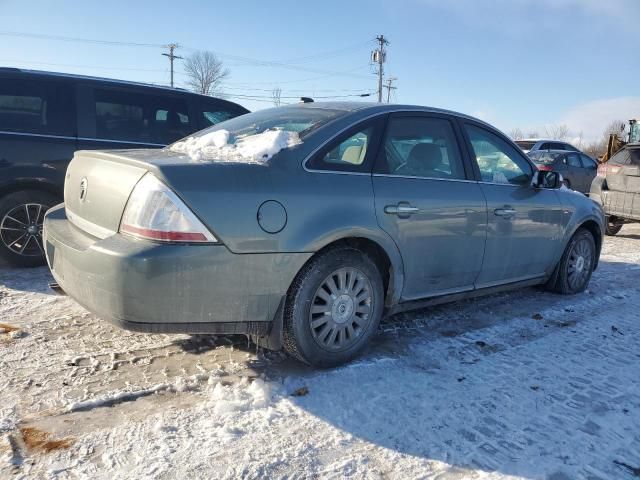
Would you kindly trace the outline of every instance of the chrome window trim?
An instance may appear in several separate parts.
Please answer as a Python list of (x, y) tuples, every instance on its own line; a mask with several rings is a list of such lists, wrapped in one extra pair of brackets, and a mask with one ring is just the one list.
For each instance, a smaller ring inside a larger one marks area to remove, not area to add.
[(415, 176), (405, 175), (389, 174), (375, 173), (371, 175), (374, 177), (383, 177), (400, 178), (409, 179), (428, 180), (443, 181), (448, 182), (471, 183), (482, 183), (475, 180), (461, 179), (450, 178), (434, 177)]
[(125, 140), (107, 139), (102, 139), (94, 137), (77, 137), (49, 134), (42, 134), (26, 132), (16, 132), (0, 130), (0, 134), (20, 136), (29, 136), (43, 138), (49, 138), (71, 140), (91, 141), (113, 143), (122, 143), (138, 145), (142, 145), (162, 147), (166, 147), (166, 144), (162, 144), (147, 142), (141, 142)]
[(19, 136), (31, 136), (47, 138), (54, 138), (72, 140), (76, 140), (78, 137), (65, 136), (61, 135), (49, 134), (42, 134), (26, 132), (17, 132), (0, 130), (0, 134), (14, 135)]
[(77, 140), (88, 141), (104, 142), (111, 143), (122, 143), (138, 145), (144, 145), (164, 147), (167, 145), (165, 144), (160, 144), (148, 142), (141, 142), (125, 140), (107, 139), (96, 138), (88, 137), (78, 137)]

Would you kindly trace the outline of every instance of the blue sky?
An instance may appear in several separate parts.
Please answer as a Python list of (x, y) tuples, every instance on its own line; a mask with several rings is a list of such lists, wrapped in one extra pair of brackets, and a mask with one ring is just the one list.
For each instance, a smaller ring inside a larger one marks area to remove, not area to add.
[[(251, 109), (268, 107), (271, 89), (281, 87), (283, 97), (352, 95), (376, 90), (376, 79), (369, 61), (375, 35), (382, 33), (390, 40), (386, 73), (398, 78), (393, 101), (442, 107), (476, 115), (507, 131), (514, 127), (543, 133), (544, 125), (566, 123), (576, 137), (581, 131), (586, 139), (595, 138), (611, 119), (640, 117), (640, 51), (636, 24), (640, 14), (640, 0), (492, 0), (303, 1), (138, 1), (83, 2), (32, 0), (0, 0), (0, 60), (0, 65), (78, 73), (168, 84), (168, 61), (159, 47), (102, 45), (93, 43), (47, 40), (1, 34), (14, 32), (153, 44), (180, 43), (177, 53), (184, 56), (200, 49), (216, 52), (232, 72), (223, 86), (226, 95), (267, 97), (253, 100), (230, 97)], [(184, 84), (185, 78), (178, 60), (177, 84)]]

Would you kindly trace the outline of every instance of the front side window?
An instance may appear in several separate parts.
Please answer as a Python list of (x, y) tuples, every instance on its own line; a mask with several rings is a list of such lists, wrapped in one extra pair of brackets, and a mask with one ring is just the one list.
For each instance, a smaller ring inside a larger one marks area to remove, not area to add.
[(383, 145), (380, 151), (377, 172), (382, 173), (403, 176), (450, 179), (464, 179), (465, 175), (461, 156), (451, 123), (447, 119), (411, 116), (392, 118), (389, 123)]
[(527, 184), (532, 174), (532, 167), (514, 147), (494, 133), (471, 124), (466, 124), (465, 127), (475, 154), (482, 181), (494, 183), (518, 185)]
[(72, 94), (72, 89), (69, 85), (50, 82), (6, 79), (0, 79), (0, 130), (16, 132), (70, 136), (75, 134), (75, 109)]

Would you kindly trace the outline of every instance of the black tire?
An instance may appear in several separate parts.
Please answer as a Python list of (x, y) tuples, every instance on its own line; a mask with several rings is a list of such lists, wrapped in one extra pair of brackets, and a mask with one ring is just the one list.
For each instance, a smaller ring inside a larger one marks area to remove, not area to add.
[[(376, 265), (370, 257), (355, 248), (345, 246), (331, 249), (319, 254), (310, 260), (297, 275), (289, 290), (284, 312), (284, 348), (289, 354), (303, 362), (316, 367), (333, 367), (349, 361), (361, 353), (377, 330), (383, 312), (384, 298), (382, 277)], [(333, 296), (333, 290), (328, 285), (331, 281), (341, 295)], [(364, 301), (357, 299), (368, 294), (368, 299)], [(323, 337), (326, 328), (330, 331)], [(316, 311), (326, 309), (323, 314)], [(363, 313), (367, 308), (368, 301), (368, 313)], [(338, 345), (342, 341), (345, 345)]]
[(58, 198), (49, 193), (37, 190), (22, 190), (8, 194), (0, 199), (0, 258), (11, 265), (21, 267), (33, 267), (42, 265), (46, 263), (42, 241), (42, 223), (46, 210), (59, 202)]
[(606, 220), (605, 230), (605, 234), (609, 236), (613, 236), (617, 234), (621, 229), (624, 223), (615, 217), (607, 217)]
[(557, 293), (564, 294), (576, 294), (582, 292), (587, 288), (595, 265), (597, 252), (596, 245), (593, 235), (587, 229), (579, 228), (568, 243), (564, 253), (559, 263), (555, 281), (552, 285), (548, 285), (549, 289)]

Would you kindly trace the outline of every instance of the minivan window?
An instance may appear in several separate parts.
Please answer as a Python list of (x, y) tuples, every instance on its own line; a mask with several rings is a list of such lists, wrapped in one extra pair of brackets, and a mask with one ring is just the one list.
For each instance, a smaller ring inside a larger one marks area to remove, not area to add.
[(152, 144), (168, 144), (186, 136), (191, 131), (186, 101), (182, 99), (116, 91), (95, 89), (95, 96), (96, 134), (97, 138), (104, 139), (145, 143)]
[(516, 149), (497, 135), (482, 128), (469, 124), (465, 124), (480, 172), (482, 181), (494, 183), (515, 184), (524, 184), (528, 182), (532, 173), (531, 166)]
[(28, 133), (70, 136), (75, 136), (75, 112), (72, 87), (68, 84), (60, 82), (46, 82), (6, 79), (0, 79), (0, 130)]
[(465, 174), (461, 157), (452, 125), (448, 120), (440, 118), (418, 117), (409, 117), (392, 118), (389, 123), (383, 146), (380, 150), (379, 170), (383, 173), (405, 176), (429, 178), (464, 179)]

